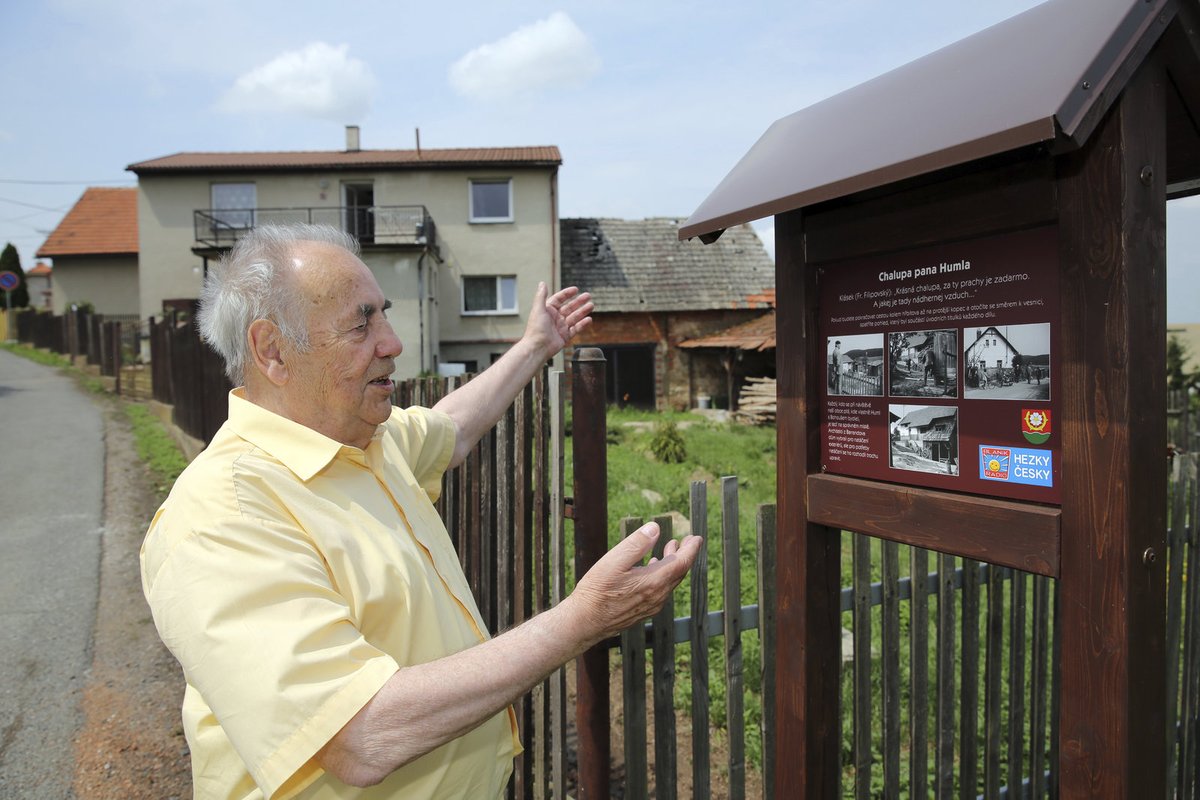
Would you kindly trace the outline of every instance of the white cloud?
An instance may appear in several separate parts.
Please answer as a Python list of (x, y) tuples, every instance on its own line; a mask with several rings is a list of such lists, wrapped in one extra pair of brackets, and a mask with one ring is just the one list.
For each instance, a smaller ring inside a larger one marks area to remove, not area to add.
[(449, 72), (449, 83), (459, 94), (481, 98), (502, 98), (543, 89), (578, 87), (599, 71), (600, 60), (588, 38), (564, 12), (556, 12), (545, 19), (520, 28), (494, 43), (484, 44), (469, 52), (451, 66)]
[(287, 52), (239, 77), (217, 104), (219, 110), (234, 113), (282, 112), (341, 122), (359, 122), (369, 109), (376, 84), (375, 78), (366, 62), (348, 56), (348, 45), (332, 46), (323, 42), (314, 42), (299, 50)]

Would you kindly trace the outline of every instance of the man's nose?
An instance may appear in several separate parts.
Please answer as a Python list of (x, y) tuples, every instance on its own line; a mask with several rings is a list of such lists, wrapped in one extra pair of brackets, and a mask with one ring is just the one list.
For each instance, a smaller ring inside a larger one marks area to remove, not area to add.
[(384, 331), (382, 336), (377, 344), (376, 353), (377, 357), (384, 358), (393, 358), (400, 355), (403, 349), (403, 345), (389, 321), (384, 320)]

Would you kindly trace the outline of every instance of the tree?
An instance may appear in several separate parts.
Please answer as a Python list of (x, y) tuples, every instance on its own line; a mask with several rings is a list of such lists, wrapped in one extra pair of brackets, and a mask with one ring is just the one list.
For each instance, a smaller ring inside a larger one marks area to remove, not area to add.
[(0, 255), (0, 272), (11, 271), (18, 275), (19, 281), (17, 288), (11, 292), (11, 308), (23, 308), (29, 306), (29, 294), (25, 275), (20, 263), (19, 255), (14, 245), (7, 243)]
[(1200, 387), (1200, 369), (1185, 370), (1185, 366), (1189, 358), (1190, 354), (1186, 345), (1177, 335), (1173, 334), (1168, 337), (1166, 358), (1167, 366), (1167, 389), (1180, 391), (1195, 387)]

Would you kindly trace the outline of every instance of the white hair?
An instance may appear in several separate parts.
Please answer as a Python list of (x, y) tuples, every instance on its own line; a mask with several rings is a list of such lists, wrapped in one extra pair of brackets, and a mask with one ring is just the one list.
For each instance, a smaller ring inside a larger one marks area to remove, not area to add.
[(297, 245), (308, 241), (338, 246), (358, 257), (360, 248), (354, 237), (328, 225), (292, 224), (257, 227), (246, 233), (207, 275), (201, 293), (197, 322), (201, 338), (223, 357), (228, 377), (235, 386), (242, 385), (249, 356), (248, 328), (255, 321), (262, 318), (274, 323), (288, 342), (302, 352), (309, 348), (306, 308), (293, 276), (293, 259)]

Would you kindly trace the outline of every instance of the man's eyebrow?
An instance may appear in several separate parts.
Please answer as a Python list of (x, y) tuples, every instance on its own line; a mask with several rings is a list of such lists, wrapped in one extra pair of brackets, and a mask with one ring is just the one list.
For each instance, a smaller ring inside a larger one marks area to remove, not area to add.
[[(377, 311), (377, 307), (371, 303), (364, 303), (359, 306), (358, 312), (359, 311), (360, 318), (368, 319)], [(392, 301), (385, 299), (382, 305), (382, 311), (386, 312), (388, 310), (392, 307)]]

